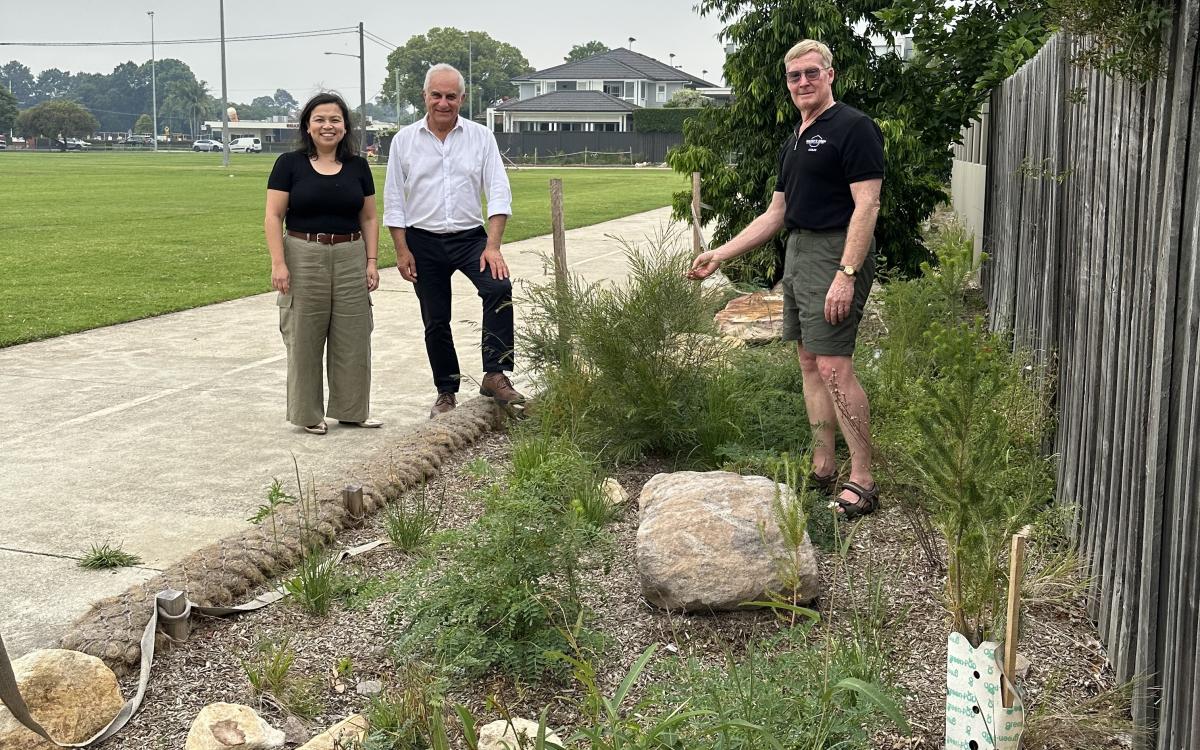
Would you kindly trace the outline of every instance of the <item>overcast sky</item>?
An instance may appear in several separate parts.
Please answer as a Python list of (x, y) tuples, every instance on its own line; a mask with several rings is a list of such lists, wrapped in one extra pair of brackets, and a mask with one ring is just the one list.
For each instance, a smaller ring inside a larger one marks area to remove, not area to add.
[[(437, 25), (482, 31), (519, 49), (537, 70), (560, 64), (572, 45), (596, 39), (611, 47), (628, 46), (628, 37), (636, 37), (631, 49), (667, 62), (673, 52), (675, 65), (720, 85), (724, 52), (718, 36), (723, 25), (713, 17), (701, 18), (693, 9), (694, 0), (603, 0), (587, 3), (558, 0), (423, 2), (281, 0), (230, 0), (224, 4), (226, 37), (294, 32), (354, 26), (361, 20), (370, 32), (397, 46)], [(145, 11), (154, 11), (155, 41), (219, 37), (219, 1), (203, 0), (185, 3), (160, 0), (106, 3), (93, 0), (54, 0), (41, 4), (18, 0), (0, 0), (0, 42), (82, 42), (144, 41), (145, 45), (72, 47), (0, 46), (0, 64), (15, 59), (29, 66), (35, 74), (53, 66), (69, 72), (108, 72), (124, 61), (144, 62), (150, 58), (150, 20)], [(358, 61), (349, 57), (325, 56), (324, 51), (358, 54), (358, 33), (295, 39), (226, 43), (229, 100), (245, 102), (283, 87), (301, 101), (320, 88), (334, 89), (356, 102), (359, 88)], [(185, 61), (216, 97), (220, 95), (220, 46), (211, 44), (156, 44), (156, 58), (172, 57)], [(368, 40), (365, 47), (368, 100), (382, 87), (388, 49)]]

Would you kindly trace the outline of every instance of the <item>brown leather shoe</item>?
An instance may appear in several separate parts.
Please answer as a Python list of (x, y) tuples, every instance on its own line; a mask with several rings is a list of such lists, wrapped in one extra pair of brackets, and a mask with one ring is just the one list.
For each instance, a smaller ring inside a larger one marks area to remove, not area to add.
[(453, 410), (457, 404), (455, 392), (440, 392), (430, 412), (429, 418), (432, 419), (439, 415)]
[(510, 404), (523, 404), (526, 400), (525, 396), (516, 391), (508, 377), (502, 372), (493, 372), (485, 374), (479, 391), (481, 395), (491, 397), (502, 406), (506, 406)]

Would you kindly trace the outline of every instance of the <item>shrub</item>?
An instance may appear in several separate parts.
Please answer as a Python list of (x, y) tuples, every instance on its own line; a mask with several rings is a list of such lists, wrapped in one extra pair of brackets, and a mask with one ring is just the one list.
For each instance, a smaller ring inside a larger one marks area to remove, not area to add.
[(645, 108), (633, 111), (633, 128), (635, 132), (684, 133), (683, 126), (685, 121), (699, 113), (703, 108)]
[(584, 520), (577, 508), (577, 494), (583, 484), (595, 482), (594, 468), (579, 451), (566, 448), (564, 442), (533, 437), (528, 443), (519, 441), (514, 447), (513, 468), (505, 484), (495, 483), (486, 491), (484, 516), (463, 533), (443, 568), (427, 562), (408, 583), (408, 600), (419, 602), (413, 610), (394, 613), (408, 620), (399, 639), (398, 652), (429, 655), (438, 662), (469, 675), (478, 675), (494, 668), (525, 678), (561, 671), (562, 665), (547, 655), (564, 647), (564, 634), (583, 617), (581, 582), (583, 572), (610, 565), (611, 544), (606, 534)]

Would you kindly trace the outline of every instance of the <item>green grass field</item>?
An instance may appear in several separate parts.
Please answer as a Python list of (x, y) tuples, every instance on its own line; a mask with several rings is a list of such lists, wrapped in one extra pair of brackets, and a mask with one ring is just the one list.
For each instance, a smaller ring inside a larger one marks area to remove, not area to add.
[[(0, 347), (232, 299), (269, 290), (269, 263), (261, 228), (266, 180), (275, 156), (234, 154), (229, 169), (221, 167), (219, 153), (5, 153), (0, 155)], [(672, 192), (685, 188), (684, 177), (661, 170), (535, 170), (511, 172), (515, 212), (504, 237), (507, 242), (550, 233), (548, 179), (561, 176), (564, 184), (564, 213), (568, 227), (583, 226), (667, 205)], [(394, 265), (394, 251), (386, 230), (381, 230), (380, 265)], [(375, 169), (379, 213), (382, 219), (383, 166)]]

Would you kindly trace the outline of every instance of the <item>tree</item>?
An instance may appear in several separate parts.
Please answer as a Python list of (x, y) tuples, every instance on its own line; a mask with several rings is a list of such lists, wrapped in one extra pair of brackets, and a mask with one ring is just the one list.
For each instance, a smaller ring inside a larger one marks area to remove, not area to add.
[(667, 108), (677, 108), (696, 109), (708, 107), (713, 104), (713, 100), (692, 89), (685, 89), (677, 90), (663, 106)]
[[(922, 243), (918, 225), (945, 196), (951, 165), (949, 146), (979, 109), (990, 89), (1034, 54), (1049, 35), (1040, 8), (998, 0), (975, 0), (950, 6), (940, 0), (795, 0), (783, 4), (759, 0), (700, 0), (699, 13), (714, 14), (728, 24), (722, 35), (738, 48), (726, 58), (725, 77), (735, 94), (730, 107), (708, 108), (685, 124), (685, 144), (671, 152), (667, 160), (678, 172), (702, 172), (705, 216), (716, 218), (714, 245), (729, 240), (766, 207), (773, 191), (780, 146), (800, 119), (783, 84), (783, 56), (793, 43), (807, 37), (822, 40), (832, 48), (836, 73), (834, 97), (874, 116), (884, 133), (887, 162), (882, 209), (875, 236), (887, 266), (909, 274), (932, 256)], [(742, 279), (770, 280), (778, 276), (780, 242), (728, 264), (730, 272)], [(912, 33), (918, 53), (911, 61), (900, 60), (894, 53), (875, 54), (868, 36)], [(676, 216), (689, 216), (690, 192), (675, 195)]]
[(273, 99), (275, 106), (283, 110), (293, 110), (299, 107), (297, 100), (287, 91), (282, 89), (276, 89)]
[[(474, 31), (466, 32), (451, 27), (430, 29), (426, 34), (411, 37), (406, 44), (389, 54), (386, 80), (390, 83), (393, 79), (393, 72), (398, 70), (401, 99), (424, 111), (422, 90), (426, 73), (431, 66), (438, 63), (447, 63), (459, 69), (467, 78), (469, 67), (472, 71), (473, 101), (480, 109), (506, 96), (513, 96), (517, 91), (511, 80), (532, 71), (527, 59), (512, 45), (495, 40), (485, 32)], [(395, 95), (392, 85), (385, 85), (381, 98), (394, 107)], [(469, 108), (464, 106), (464, 114)]]
[(30, 69), (17, 61), (13, 60), (0, 67), (0, 85), (4, 85), (14, 96), (19, 103), (29, 104), (34, 95), (35, 87), (35, 80)]
[(188, 123), (189, 131), (194, 138), (199, 132), (200, 122), (211, 109), (209, 105), (211, 98), (208, 93), (207, 84), (202, 81), (196, 81), (193, 77), (192, 81), (182, 80), (173, 81), (170, 85), (164, 105), (164, 110), (168, 115), (172, 115)]
[(71, 74), (55, 68), (51, 68), (41, 71), (36, 78), (34, 94), (29, 104), (67, 97), (70, 93), (73, 83)]
[(583, 44), (577, 44), (573, 46), (565, 58), (565, 62), (572, 62), (585, 59), (600, 54), (610, 51), (609, 47), (596, 39)]
[(15, 96), (9, 93), (6, 88), (0, 88), (0, 131), (8, 131), (13, 128), (19, 113)]
[(133, 132), (140, 134), (155, 134), (155, 128), (150, 115), (148, 114), (142, 114), (137, 119), (133, 127)]
[[(17, 119), (16, 128), (22, 135), (30, 137), (47, 137), (53, 141), (60, 138), (89, 136), (99, 127), (99, 123), (89, 111), (77, 103), (69, 100), (56, 100), (39, 104), (21, 112)], [(65, 151), (65, 142), (61, 146)]]

